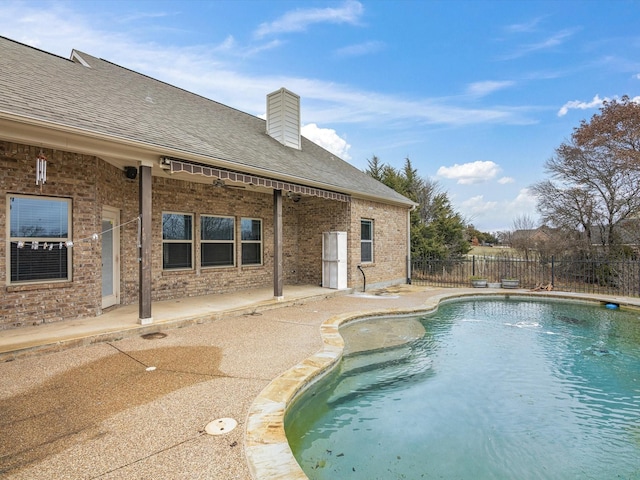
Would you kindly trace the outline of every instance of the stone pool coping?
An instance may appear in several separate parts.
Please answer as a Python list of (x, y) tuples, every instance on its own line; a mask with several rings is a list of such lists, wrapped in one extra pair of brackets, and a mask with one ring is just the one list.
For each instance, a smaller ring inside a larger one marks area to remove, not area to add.
[(464, 298), (481, 297), (506, 297), (543, 298), (605, 304), (610, 303), (629, 308), (640, 309), (640, 299), (624, 297), (563, 292), (536, 292), (518, 289), (505, 292), (495, 289), (480, 291), (475, 290), (469, 291), (459, 291), (436, 294), (428, 297), (421, 306), (404, 309), (397, 308), (363, 312), (353, 312), (337, 315), (327, 320), (321, 325), (320, 330), (323, 346), (320, 350), (277, 377), (258, 395), (250, 407), (247, 417), (245, 433), (245, 453), (249, 469), (253, 478), (257, 480), (275, 479), (304, 480), (308, 478), (296, 460), (287, 441), (284, 425), (284, 418), (287, 409), (304, 389), (328, 372), (339, 363), (344, 347), (344, 342), (339, 332), (340, 326), (359, 319), (381, 316), (421, 314), (434, 312), (442, 302)]

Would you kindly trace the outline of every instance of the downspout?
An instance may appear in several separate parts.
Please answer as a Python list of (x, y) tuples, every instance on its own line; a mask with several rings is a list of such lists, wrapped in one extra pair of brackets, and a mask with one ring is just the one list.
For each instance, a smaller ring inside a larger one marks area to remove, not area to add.
[(412, 284), (411, 275), (411, 234), (410, 236), (411, 230), (411, 212), (416, 209), (416, 205), (414, 205), (408, 210), (407, 215), (407, 252), (406, 257), (407, 261), (406, 266), (406, 283), (410, 285)]
[(283, 285), (284, 281), (283, 274), (283, 225), (282, 202), (282, 190), (274, 189), (273, 192), (273, 206), (274, 228), (274, 260), (273, 271), (274, 281), (273, 285), (274, 291), (274, 298), (278, 301), (284, 300), (283, 291)]

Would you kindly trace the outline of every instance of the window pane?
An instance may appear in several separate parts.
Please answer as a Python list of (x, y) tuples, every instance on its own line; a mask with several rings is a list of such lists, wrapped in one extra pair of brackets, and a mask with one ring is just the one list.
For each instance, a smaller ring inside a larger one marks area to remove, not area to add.
[(67, 238), (69, 230), (68, 222), (69, 216), (68, 214), (69, 202), (64, 200), (12, 197), (10, 199), (10, 236), (15, 237), (50, 238)]
[(361, 242), (361, 262), (372, 262), (372, 243), (370, 242)]
[(192, 245), (189, 243), (163, 243), (163, 268), (166, 269), (187, 268), (191, 268), (191, 258)]
[[(71, 256), (64, 242), (69, 239), (70, 229), (69, 221), (71, 204), (70, 200), (50, 198), (9, 196), (10, 211), (9, 220), (9, 233), (11, 240), (9, 256), (10, 274), (10, 282), (60, 280), (67, 280), (71, 277), (69, 261)], [(18, 248), (18, 239), (25, 239), (22, 248)], [(37, 249), (31, 248), (37, 244)]]
[(68, 250), (64, 245), (61, 249), (57, 243), (52, 250), (41, 248), (34, 250), (30, 247), (17, 248), (17, 243), (11, 242), (11, 282), (42, 280), (64, 280), (68, 279)]
[(234, 240), (234, 219), (227, 217), (201, 216), (201, 240)]
[(241, 240), (260, 241), (261, 239), (261, 220), (249, 219), (241, 219)]
[(247, 243), (242, 245), (242, 264), (244, 265), (261, 264), (261, 243)]
[(192, 240), (192, 215), (165, 213), (163, 215), (163, 240)]
[(203, 243), (201, 246), (201, 264), (203, 267), (208, 266), (234, 266), (233, 251), (233, 244), (219, 243)]
[(369, 220), (361, 220), (361, 240), (372, 240), (372, 222)]

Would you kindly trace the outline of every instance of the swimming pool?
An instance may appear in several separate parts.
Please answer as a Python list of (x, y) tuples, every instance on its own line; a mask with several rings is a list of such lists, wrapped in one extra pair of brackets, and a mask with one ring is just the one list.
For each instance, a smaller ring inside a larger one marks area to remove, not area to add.
[[(360, 321), (341, 329), (347, 347), (340, 365), (299, 397), (284, 419), (287, 437), (296, 458), (310, 479), (359, 478), (363, 479), (430, 478), (481, 479), (510, 478), (527, 479), (640, 478), (640, 317), (637, 311), (610, 310), (597, 305), (574, 302), (538, 301), (511, 298), (460, 300), (441, 304), (436, 312), (424, 316)], [(402, 330), (403, 323), (410, 327), (405, 342), (386, 349), (372, 344), (369, 351), (356, 346), (369, 331)], [(416, 322), (423, 326), (423, 333), (416, 336)]]

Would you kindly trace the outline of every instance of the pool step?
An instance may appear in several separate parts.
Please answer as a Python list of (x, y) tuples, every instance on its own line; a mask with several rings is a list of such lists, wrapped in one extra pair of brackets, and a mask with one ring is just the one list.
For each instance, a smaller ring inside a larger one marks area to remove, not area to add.
[(375, 351), (350, 355), (343, 358), (339, 372), (339, 379), (327, 401), (328, 404), (336, 404), (368, 391), (376, 389), (385, 389), (419, 376), (432, 374), (432, 361), (419, 345), (419, 341), (413, 343)]

